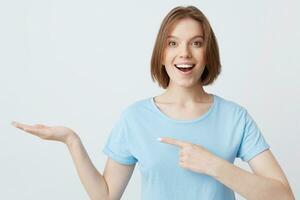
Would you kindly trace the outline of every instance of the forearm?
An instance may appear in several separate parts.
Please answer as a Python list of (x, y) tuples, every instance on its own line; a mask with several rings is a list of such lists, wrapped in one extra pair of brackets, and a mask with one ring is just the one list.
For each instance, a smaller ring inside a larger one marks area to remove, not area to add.
[(84, 186), (89, 196), (92, 200), (107, 200), (109, 195), (108, 194), (108, 188), (106, 182), (104, 178), (94, 166), (89, 157), (79, 137), (75, 134), (69, 137), (66, 143), (76, 168), (78, 174), (80, 178), (81, 182)]
[(220, 159), (216, 166), (209, 175), (213, 176), (214, 178), (222, 183), (231, 189), (247, 199), (252, 200), (292, 200), (294, 199), (291, 194), (289, 190), (285, 186), (285, 185), (278, 181), (270, 178), (268, 178), (254, 174), (240, 168), (225, 160)]

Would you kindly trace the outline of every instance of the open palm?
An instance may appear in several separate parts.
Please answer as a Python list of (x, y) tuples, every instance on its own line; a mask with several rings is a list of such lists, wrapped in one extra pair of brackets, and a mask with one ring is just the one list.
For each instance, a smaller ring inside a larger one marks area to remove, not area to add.
[(75, 133), (70, 129), (70, 128), (62, 126), (48, 126), (41, 124), (32, 125), (28, 125), (17, 122), (12, 122), (12, 125), (24, 131), (32, 134), (46, 140), (54, 140), (66, 143), (66, 142), (68, 138), (69, 137)]

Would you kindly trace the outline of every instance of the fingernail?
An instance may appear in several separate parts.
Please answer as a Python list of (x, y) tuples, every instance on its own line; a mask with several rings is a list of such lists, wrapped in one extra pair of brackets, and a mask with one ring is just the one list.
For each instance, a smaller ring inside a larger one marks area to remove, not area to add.
[(158, 137), (157, 139), (160, 143), (162, 139), (161, 138), (161, 137)]
[(12, 120), (11, 125), (15, 126), (17, 124), (15, 123), (17, 122), (13, 121)]

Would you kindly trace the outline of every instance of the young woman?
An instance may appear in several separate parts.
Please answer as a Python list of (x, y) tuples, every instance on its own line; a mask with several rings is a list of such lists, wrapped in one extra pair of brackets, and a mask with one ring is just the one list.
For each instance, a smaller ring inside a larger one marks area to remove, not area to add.
[[(120, 199), (133, 172), (136, 163), (138, 163), (142, 179), (142, 200), (163, 200), (185, 199), (192, 200), (200, 199), (204, 200), (235, 200), (234, 191), (247, 199), (259, 200), (278, 199), (292, 200), (294, 197), (286, 177), (272, 153), (259, 128), (245, 108), (234, 102), (223, 98), (215, 94), (208, 94), (202, 87), (211, 84), (220, 73), (221, 67), (217, 42), (213, 31), (205, 15), (198, 8), (191, 6), (184, 7), (180, 6), (171, 10), (162, 22), (154, 48), (151, 63), (151, 71), (152, 79), (165, 89), (163, 94), (134, 102), (124, 110), (112, 130), (103, 151), (108, 157), (103, 174), (99, 173), (92, 163), (84, 148), (78, 135), (69, 128), (60, 126), (51, 127), (40, 124), (32, 126), (14, 122), (14, 126), (44, 139), (61, 141), (66, 144), (71, 154), (81, 181), (91, 199), (96, 200), (106, 199), (113, 200)], [(249, 164), (253, 173), (244, 170), (232, 164), (237, 156)]]

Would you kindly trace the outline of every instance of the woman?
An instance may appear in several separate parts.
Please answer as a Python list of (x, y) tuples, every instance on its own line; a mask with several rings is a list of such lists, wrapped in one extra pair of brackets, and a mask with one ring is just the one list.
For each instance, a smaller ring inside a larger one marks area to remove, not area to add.
[[(256, 124), (245, 108), (232, 101), (227, 100), (215, 94), (208, 94), (202, 86), (212, 84), (220, 73), (221, 69), (217, 42), (208, 20), (202, 12), (193, 6), (184, 7), (180, 6), (170, 11), (163, 21), (159, 31), (153, 52), (151, 63), (151, 78), (166, 90), (163, 94), (134, 102), (124, 110), (111, 132), (103, 151), (108, 157), (103, 174), (99, 173), (90, 160), (77, 134), (69, 128), (59, 126), (51, 127), (40, 124), (32, 126), (14, 122), (14, 126), (44, 139), (61, 141), (66, 144), (71, 154), (81, 181), (91, 199), (120, 199), (132, 174), (136, 163), (138, 163), (142, 176), (142, 199), (160, 200), (183, 199), (191, 199), (228, 200), (235, 199), (234, 191), (248, 199), (273, 199), (294, 199), (289, 183), (279, 165), (271, 152), (270, 148)], [(237, 156), (249, 164), (254, 173), (243, 170), (233, 164)]]

